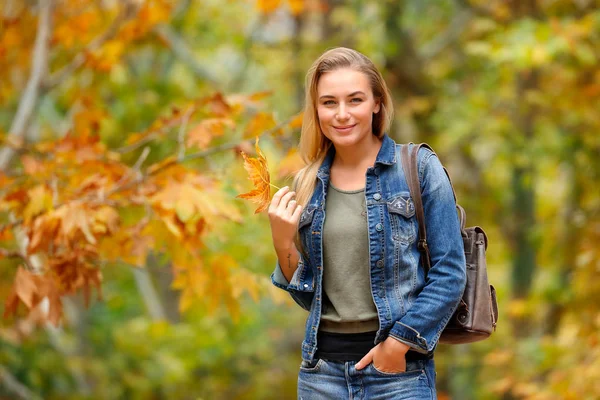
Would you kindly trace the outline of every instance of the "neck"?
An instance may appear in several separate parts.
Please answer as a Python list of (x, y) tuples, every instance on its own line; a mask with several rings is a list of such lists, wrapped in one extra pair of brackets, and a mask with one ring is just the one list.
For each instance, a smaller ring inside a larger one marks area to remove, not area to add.
[(336, 147), (336, 153), (334, 159), (334, 164), (343, 169), (350, 168), (358, 168), (365, 169), (373, 165), (376, 159), (382, 144), (382, 140), (373, 135), (372, 135), (359, 146), (347, 147)]

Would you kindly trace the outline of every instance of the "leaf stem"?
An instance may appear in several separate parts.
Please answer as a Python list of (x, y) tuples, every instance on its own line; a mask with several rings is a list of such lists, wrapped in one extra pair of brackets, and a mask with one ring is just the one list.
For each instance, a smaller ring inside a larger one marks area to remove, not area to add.
[(269, 185), (279, 190), (281, 189), (281, 188), (271, 183), (269, 183)]

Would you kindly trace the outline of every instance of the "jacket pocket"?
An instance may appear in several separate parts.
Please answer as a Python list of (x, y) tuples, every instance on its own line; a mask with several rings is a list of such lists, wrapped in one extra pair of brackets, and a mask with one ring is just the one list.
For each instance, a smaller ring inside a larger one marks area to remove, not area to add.
[(409, 192), (403, 192), (387, 201), (387, 207), (392, 230), (393, 240), (398, 240), (406, 243), (410, 243), (414, 242), (416, 235), (416, 226), (415, 207)]

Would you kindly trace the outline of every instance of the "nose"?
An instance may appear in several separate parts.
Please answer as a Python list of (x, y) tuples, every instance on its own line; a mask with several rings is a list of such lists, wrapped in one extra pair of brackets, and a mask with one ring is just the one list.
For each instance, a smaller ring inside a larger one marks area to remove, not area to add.
[(342, 101), (339, 106), (337, 111), (336, 118), (337, 119), (341, 121), (345, 120), (349, 118), (349, 113), (348, 115), (347, 109), (344, 103)]

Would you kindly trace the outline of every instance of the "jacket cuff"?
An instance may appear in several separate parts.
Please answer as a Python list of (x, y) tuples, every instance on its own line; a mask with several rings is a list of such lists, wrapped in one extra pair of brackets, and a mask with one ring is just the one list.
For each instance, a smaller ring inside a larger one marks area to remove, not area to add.
[(411, 347), (411, 349), (423, 354), (428, 354), (429, 352), (427, 341), (418, 331), (411, 327), (397, 320), (396, 322), (388, 334), (395, 339)]
[(282, 271), (279, 261), (276, 262), (276, 266), (271, 276), (271, 281), (275, 286), (287, 291), (291, 290), (302, 291), (310, 291), (314, 290), (312, 286), (307, 284), (302, 285), (301, 280), (305, 266), (305, 265), (301, 256), (298, 262), (298, 266), (293, 275), (291, 281), (288, 281)]

